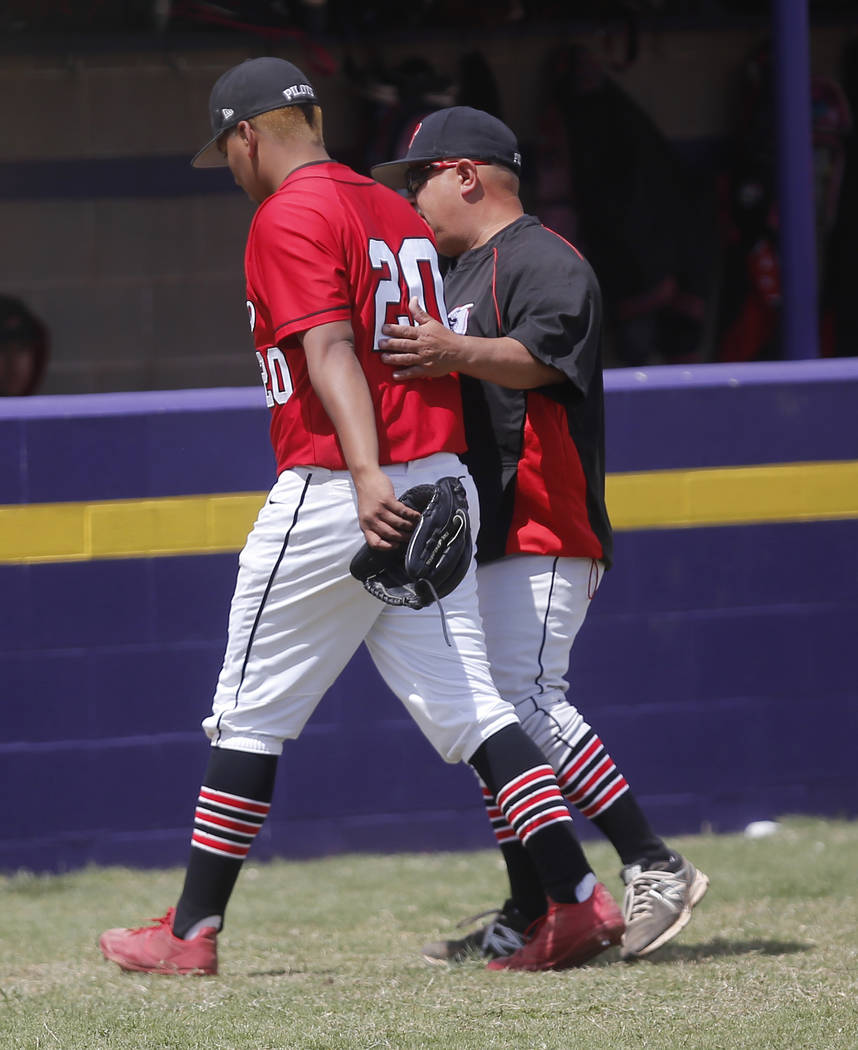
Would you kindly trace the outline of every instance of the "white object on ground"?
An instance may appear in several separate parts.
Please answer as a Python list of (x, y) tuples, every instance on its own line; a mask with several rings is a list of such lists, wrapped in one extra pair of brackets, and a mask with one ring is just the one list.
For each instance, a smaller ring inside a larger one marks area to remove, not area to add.
[(779, 830), (779, 825), (776, 821), (770, 820), (758, 820), (750, 823), (745, 827), (744, 832), (745, 837), (752, 838), (761, 838), (769, 836)]

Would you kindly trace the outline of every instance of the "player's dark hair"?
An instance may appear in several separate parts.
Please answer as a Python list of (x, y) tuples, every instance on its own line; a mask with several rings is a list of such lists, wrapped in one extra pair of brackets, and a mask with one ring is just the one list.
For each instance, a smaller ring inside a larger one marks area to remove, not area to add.
[(321, 111), (319, 107), (311, 103), (301, 103), (297, 108), (302, 112), (309, 127), (316, 128), (317, 113), (318, 115), (318, 120), (321, 121)]

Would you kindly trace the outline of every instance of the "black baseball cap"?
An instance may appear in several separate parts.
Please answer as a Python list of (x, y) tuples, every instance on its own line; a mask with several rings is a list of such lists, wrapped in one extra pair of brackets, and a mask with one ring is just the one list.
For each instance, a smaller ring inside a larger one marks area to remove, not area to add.
[(319, 105), (314, 89), (303, 72), (290, 62), (276, 57), (268, 56), (247, 60), (229, 69), (218, 78), (211, 91), (209, 104), (212, 138), (192, 159), (192, 167), (225, 166), (226, 160), (216, 146), (218, 137), (241, 121), (272, 110), (305, 103)]
[(373, 166), (370, 172), (375, 180), (393, 189), (406, 188), (405, 174), (408, 169), (419, 165), (449, 158), (466, 158), (504, 165), (518, 175), (521, 170), (521, 158), (515, 134), (502, 121), (486, 112), (465, 106), (457, 106), (434, 111), (421, 121), (414, 132), (405, 157)]

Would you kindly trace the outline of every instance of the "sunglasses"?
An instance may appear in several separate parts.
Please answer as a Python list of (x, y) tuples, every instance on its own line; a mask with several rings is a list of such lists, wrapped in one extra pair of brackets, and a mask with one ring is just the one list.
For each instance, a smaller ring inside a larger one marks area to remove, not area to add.
[[(460, 160), (448, 160), (431, 162), (421, 166), (409, 169), (405, 173), (405, 188), (413, 196), (425, 182), (436, 172), (446, 169), (455, 168)], [(477, 160), (472, 162), (475, 166), (490, 165), (490, 161)]]

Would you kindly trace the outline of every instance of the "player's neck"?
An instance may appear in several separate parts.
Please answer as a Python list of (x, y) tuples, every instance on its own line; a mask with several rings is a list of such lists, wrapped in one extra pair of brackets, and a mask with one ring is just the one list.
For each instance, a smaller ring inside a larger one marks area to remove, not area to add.
[(270, 193), (276, 192), (289, 175), (298, 168), (310, 163), (330, 160), (330, 156), (324, 147), (302, 142), (295, 144), (291, 144), (286, 148), (276, 150), (267, 161), (266, 183)]

